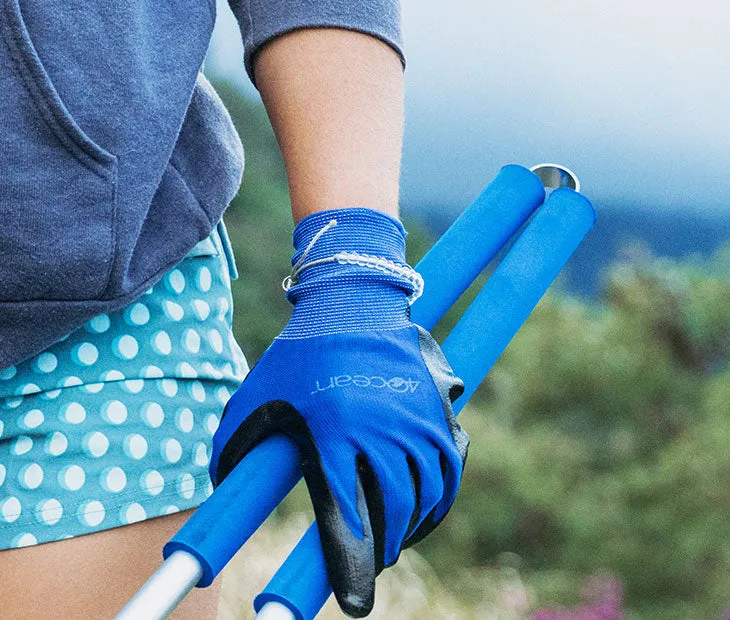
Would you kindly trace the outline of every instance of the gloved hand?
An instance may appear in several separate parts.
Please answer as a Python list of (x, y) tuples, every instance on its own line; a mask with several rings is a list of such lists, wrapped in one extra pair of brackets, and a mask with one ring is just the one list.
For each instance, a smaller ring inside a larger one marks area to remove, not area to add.
[(214, 439), (210, 473), (216, 487), (250, 450), (273, 433), (285, 432), (300, 446), (302, 468), (316, 516), (330, 581), (341, 608), (350, 616), (361, 617), (372, 611), (376, 574), (396, 562), (401, 550), (426, 536), (443, 519), (456, 497), (467, 452), (468, 437), (454, 417), (451, 404), (464, 389), (430, 334), (409, 320), (409, 296), (419, 294), (420, 278), (405, 262), (405, 232), (399, 221), (382, 213), (361, 207), (319, 212), (303, 219), (294, 230), (293, 274), (287, 280), (289, 300), (295, 305), (291, 320), (260, 359), (227, 404)]

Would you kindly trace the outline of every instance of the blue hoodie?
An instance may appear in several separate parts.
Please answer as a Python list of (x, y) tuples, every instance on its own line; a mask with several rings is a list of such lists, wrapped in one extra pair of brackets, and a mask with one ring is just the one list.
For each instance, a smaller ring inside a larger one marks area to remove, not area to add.
[[(97, 314), (125, 306), (157, 281), (215, 227), (239, 186), (243, 170), (243, 148), (224, 105), (200, 71), (215, 21), (216, 0), (0, 0), (0, 370), (38, 353)], [(389, 43), (402, 57), (398, 0), (230, 0), (244, 39), (244, 63), (254, 80), (252, 58), (261, 44), (292, 29), (319, 26), (341, 27), (366, 32)]]

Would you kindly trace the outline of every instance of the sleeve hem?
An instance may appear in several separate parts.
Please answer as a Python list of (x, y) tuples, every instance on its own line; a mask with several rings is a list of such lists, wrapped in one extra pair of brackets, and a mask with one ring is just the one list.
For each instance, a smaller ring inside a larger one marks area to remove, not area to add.
[(307, 28), (337, 28), (358, 32), (375, 37), (390, 46), (399, 56), (404, 70), (406, 63), (402, 40), (400, 0), (228, 0), (239, 23), (244, 45), (244, 62), (247, 73), (255, 86), (254, 63), (255, 56), (262, 46), (279, 36), (295, 30)]
[(378, 39), (388, 45), (397, 53), (404, 71), (406, 67), (406, 61), (404, 52), (401, 44), (396, 42), (391, 38), (380, 32), (360, 27), (355, 26), (324, 24), (309, 24), (301, 25), (291, 26), (271, 34), (251, 45), (246, 47), (244, 58), (244, 62), (246, 71), (254, 86), (256, 86), (254, 67), (255, 57), (259, 50), (268, 43), (282, 35), (298, 30), (308, 29), (331, 28), (348, 30), (372, 36)]

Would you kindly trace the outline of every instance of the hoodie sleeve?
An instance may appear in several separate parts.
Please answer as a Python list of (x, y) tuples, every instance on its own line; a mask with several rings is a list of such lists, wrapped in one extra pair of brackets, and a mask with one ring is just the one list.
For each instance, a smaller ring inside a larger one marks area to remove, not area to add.
[(238, 21), (244, 44), (244, 60), (247, 73), (254, 83), (253, 58), (259, 48), (274, 37), (299, 28), (323, 27), (337, 27), (362, 32), (377, 37), (391, 46), (399, 55), (404, 68), (405, 64), (402, 41), (400, 7), (400, 0), (229, 0), (230, 5)]

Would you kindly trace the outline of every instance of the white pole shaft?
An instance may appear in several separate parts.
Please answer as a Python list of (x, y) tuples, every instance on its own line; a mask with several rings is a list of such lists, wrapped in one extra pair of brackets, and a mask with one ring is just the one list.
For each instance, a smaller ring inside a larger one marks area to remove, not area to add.
[(296, 620), (295, 615), (285, 606), (280, 603), (271, 601), (265, 604), (255, 617), (255, 620)]
[(115, 620), (163, 620), (180, 602), (199, 581), (203, 572), (199, 563), (194, 556), (184, 551), (180, 550), (170, 555), (155, 573), (148, 580), (145, 584), (127, 604), (116, 617)]

